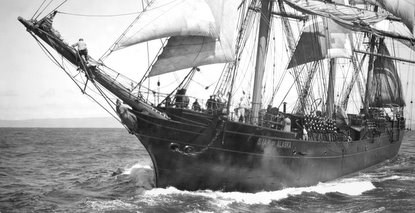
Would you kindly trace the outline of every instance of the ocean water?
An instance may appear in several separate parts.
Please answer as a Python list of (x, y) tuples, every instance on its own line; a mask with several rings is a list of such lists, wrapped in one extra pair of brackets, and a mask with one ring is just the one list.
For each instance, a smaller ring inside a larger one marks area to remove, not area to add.
[[(129, 135), (124, 129), (59, 129), (37, 128), (0, 128), (0, 212), (145, 212), (310, 212), (415, 212), (415, 133), (408, 132), (397, 158), (383, 163), (369, 170), (336, 180), (308, 187), (288, 188), (270, 192), (248, 193), (212, 191), (207, 190), (192, 192), (178, 190), (174, 188), (154, 188), (152, 180), (153, 173), (150, 160), (145, 150), (134, 136)], [(117, 174), (117, 170), (122, 172)]]

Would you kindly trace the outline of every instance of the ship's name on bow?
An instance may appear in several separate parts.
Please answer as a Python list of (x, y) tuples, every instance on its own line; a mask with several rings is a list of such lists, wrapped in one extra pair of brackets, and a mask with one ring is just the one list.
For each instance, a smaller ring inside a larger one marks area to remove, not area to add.
[(282, 141), (260, 138), (258, 141), (258, 145), (263, 146), (276, 146), (277, 148), (290, 149), (291, 149), (291, 142), (287, 141)]

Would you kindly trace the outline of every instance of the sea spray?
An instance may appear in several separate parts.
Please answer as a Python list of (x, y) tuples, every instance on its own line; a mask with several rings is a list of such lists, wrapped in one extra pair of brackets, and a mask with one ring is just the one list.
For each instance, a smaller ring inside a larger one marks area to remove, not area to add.
[(133, 170), (141, 169), (145, 169), (152, 170), (152, 167), (149, 165), (143, 165), (139, 163), (134, 164), (133, 166), (125, 168), (123, 173), (121, 174), (130, 175)]
[(129, 175), (130, 179), (134, 182), (137, 187), (139, 187), (143, 188), (147, 190), (151, 189), (155, 187), (154, 172), (154, 170), (148, 165), (143, 165), (139, 163), (137, 163), (132, 166), (128, 168), (126, 168), (122, 174), (123, 175)]

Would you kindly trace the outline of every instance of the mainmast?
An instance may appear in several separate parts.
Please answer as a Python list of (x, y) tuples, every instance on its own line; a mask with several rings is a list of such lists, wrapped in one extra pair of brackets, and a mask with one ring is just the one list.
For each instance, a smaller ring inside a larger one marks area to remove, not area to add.
[[(373, 84), (373, 78), (374, 60), (374, 55), (370, 55), (369, 58), (368, 70), (366, 84), (365, 99), (364, 106), (364, 110), (367, 115), (369, 112), (370, 93), (371, 88), (372, 90)], [(376, 40), (376, 36), (374, 35), (372, 35), (370, 41), (370, 52), (373, 53), (374, 51)]]
[(326, 108), (326, 117), (331, 118), (333, 117), (334, 107), (334, 94), (336, 70), (336, 60), (337, 59), (334, 58), (330, 59), (330, 63), (329, 80), (327, 95)]
[(263, 75), (264, 77), (266, 55), (268, 47), (269, 37), (270, 20), (272, 9), (272, 4), (273, 4), (271, 0), (262, 0), (261, 4), (261, 8), (260, 21), (257, 51), (257, 55), (255, 69), (255, 74), (253, 94), (252, 103), (252, 113), (251, 122), (254, 124), (258, 124), (259, 110), (261, 109), (262, 93)]

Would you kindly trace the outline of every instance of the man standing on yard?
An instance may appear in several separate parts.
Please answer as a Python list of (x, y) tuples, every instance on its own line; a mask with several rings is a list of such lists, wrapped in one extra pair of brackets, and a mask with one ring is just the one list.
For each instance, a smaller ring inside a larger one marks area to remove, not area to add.
[(73, 48), (77, 47), (78, 49), (79, 54), (81, 57), (81, 59), (83, 55), (84, 57), (86, 62), (88, 62), (88, 53), (87, 46), (83, 39), (81, 37), (78, 42), (72, 45)]

